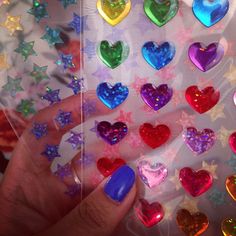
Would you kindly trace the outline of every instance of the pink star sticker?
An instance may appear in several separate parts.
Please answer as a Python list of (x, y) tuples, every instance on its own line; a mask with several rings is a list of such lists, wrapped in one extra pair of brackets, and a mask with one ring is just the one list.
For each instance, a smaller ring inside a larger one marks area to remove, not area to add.
[(213, 84), (212, 80), (206, 80), (206, 79), (202, 77), (197, 80), (198, 82), (198, 86), (199, 88), (203, 88), (211, 86), (213, 86)]
[(122, 110), (120, 110), (120, 115), (116, 118), (114, 119), (117, 121), (126, 123), (131, 124), (133, 124), (134, 123), (131, 116), (132, 114), (132, 112), (126, 112)]
[(176, 35), (177, 42), (181, 45), (182, 45), (186, 44), (187, 40), (188, 42), (191, 41), (192, 41), (192, 35), (193, 29), (191, 28), (187, 29), (185, 29), (179, 30), (177, 34)]
[(162, 79), (166, 81), (167, 80), (173, 79), (175, 76), (174, 69), (175, 71), (175, 66), (169, 65), (171, 66), (166, 67), (159, 71), (154, 74), (157, 76), (158, 76)]
[(141, 78), (137, 76), (135, 76), (134, 81), (131, 85), (131, 89), (132, 88), (137, 92), (135, 93), (139, 94), (142, 86), (147, 83), (148, 79), (149, 78)]
[(195, 121), (195, 117), (194, 115), (190, 115), (183, 111), (182, 112), (180, 119), (177, 121), (176, 122), (176, 123), (181, 125), (183, 128), (190, 127), (194, 126)]
[(119, 144), (113, 145), (112, 145), (105, 143), (105, 144), (103, 152), (103, 156), (108, 157), (120, 157)]
[(175, 107), (183, 103), (183, 96), (184, 92), (181, 90), (175, 90), (172, 98), (172, 103), (174, 107)]
[(135, 132), (131, 132), (128, 137), (127, 142), (131, 147), (136, 148), (143, 146), (142, 140), (141, 139), (139, 135), (134, 133)]
[(158, 114), (158, 111), (155, 111), (147, 105), (146, 104), (142, 106), (141, 109), (147, 113), (145, 114), (151, 115)]

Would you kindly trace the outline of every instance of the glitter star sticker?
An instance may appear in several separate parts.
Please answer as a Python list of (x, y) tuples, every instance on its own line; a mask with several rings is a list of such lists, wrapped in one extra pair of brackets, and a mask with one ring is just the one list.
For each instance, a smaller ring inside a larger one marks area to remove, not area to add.
[(22, 16), (13, 16), (9, 14), (7, 14), (7, 18), (6, 18), (5, 22), (1, 23), (0, 26), (1, 26), (7, 29), (9, 32), (11, 36), (16, 32), (14, 31), (22, 31), (23, 29), (23, 28), (20, 23), (21, 17)]
[(32, 76), (36, 83), (40, 83), (42, 80), (46, 80), (49, 79), (49, 78), (46, 72), (48, 67), (49, 66), (45, 66), (41, 67), (34, 63), (33, 67), (33, 71), (29, 74)]
[(47, 88), (46, 94), (41, 97), (43, 98), (41, 99), (46, 100), (50, 102), (50, 105), (52, 105), (61, 101), (60, 96), (59, 98), (60, 89), (54, 90), (53, 90), (49, 88)]
[(223, 147), (226, 147), (228, 143), (228, 139), (230, 135), (235, 131), (233, 130), (227, 130), (225, 127), (221, 126), (220, 130), (218, 132), (217, 136)]
[(180, 125), (184, 128), (194, 126), (195, 117), (194, 115), (190, 115), (183, 111), (182, 110), (181, 117), (179, 118), (180, 119), (175, 122)]
[(132, 119), (132, 112), (126, 112), (122, 110), (120, 110), (120, 113), (119, 117), (115, 118), (116, 121), (120, 121), (126, 123), (132, 124), (134, 123)]
[(87, 16), (83, 16), (81, 17), (75, 13), (73, 15), (73, 20), (67, 25), (72, 28), (73, 28), (78, 35), (83, 32), (84, 28), (86, 31), (88, 28), (88, 26), (86, 24)]
[(58, 151), (59, 147), (58, 145), (48, 145), (47, 143), (45, 150), (40, 154), (43, 155), (48, 159), (48, 161), (52, 162), (50, 161), (52, 161), (57, 157), (61, 157), (61, 156)]
[(80, 91), (84, 88), (83, 81), (84, 83), (84, 79), (82, 78), (80, 79), (75, 76), (70, 77), (72, 78), (71, 82), (67, 85), (67, 87), (72, 89), (75, 95), (76, 95), (80, 92), (82, 92)]
[(232, 154), (231, 158), (225, 162), (231, 167), (232, 167), (233, 171), (235, 171), (236, 173), (236, 155), (234, 154)]
[(218, 166), (216, 163), (215, 165), (213, 160), (209, 165), (207, 162), (203, 161), (202, 164), (202, 168), (210, 173), (211, 173), (211, 174), (214, 179), (218, 179), (216, 172), (218, 167)]
[(226, 198), (226, 193), (224, 192), (219, 191), (217, 188), (214, 188), (210, 193), (208, 196), (208, 199), (216, 206), (222, 205), (225, 204)]
[(61, 53), (60, 55), (60, 59), (56, 61), (56, 64), (59, 66), (63, 65), (64, 70), (71, 68), (75, 68), (75, 66), (73, 62), (73, 56), (70, 54), (65, 54)]
[(31, 114), (35, 114), (36, 111), (35, 110), (33, 106), (34, 106), (34, 104), (33, 100), (23, 100), (25, 99), (21, 100), (20, 104), (18, 104), (17, 108), (16, 106), (16, 111), (22, 113), (22, 115), (26, 117), (30, 115)]
[(36, 0), (33, 0), (33, 7), (26, 12), (34, 16), (36, 20), (37, 23), (39, 23), (41, 19), (46, 18), (50, 17), (49, 16), (47, 10), (47, 8), (48, 4), (44, 2)]
[(34, 41), (28, 42), (23, 41), (21, 42), (20, 42), (18, 47), (19, 48), (15, 49), (15, 53), (16, 52), (20, 54), (21, 54), (24, 59), (24, 61), (26, 61), (30, 55), (34, 55), (35, 56), (37, 55), (35, 51), (33, 49), (34, 45)]
[(209, 111), (207, 113), (210, 117), (211, 121), (213, 122), (220, 118), (225, 118), (224, 110), (225, 106), (224, 104), (218, 104)]
[(57, 164), (57, 169), (55, 173), (56, 176), (60, 178), (60, 180), (64, 180), (65, 177), (68, 177), (72, 176), (71, 170), (71, 166), (69, 162), (68, 164), (67, 164), (63, 166), (59, 164)]
[(181, 186), (179, 179), (179, 172), (176, 168), (175, 173), (175, 175), (171, 177), (170, 176), (170, 181), (175, 185), (175, 189), (178, 190), (182, 187)]
[(73, 4), (77, 4), (77, 0), (59, 0), (60, 3), (61, 1), (61, 3), (64, 8), (67, 8), (68, 6)]
[(3, 5), (9, 5), (10, 4), (10, 0), (0, 0), (0, 7)]
[(55, 119), (55, 120), (60, 127), (63, 128), (68, 125), (72, 123), (72, 112), (65, 112), (61, 110), (59, 110), (59, 111), (56, 118)]
[(1, 55), (0, 53), (0, 70), (6, 69), (10, 68), (9, 67), (7, 60), (7, 55), (2, 53)]
[(22, 78), (18, 78), (14, 79), (9, 76), (7, 78), (7, 83), (2, 87), (4, 91), (8, 92), (12, 97), (16, 97), (14, 96), (18, 93), (16, 92), (24, 91), (24, 90), (21, 86), (21, 84)]
[(71, 144), (73, 149), (78, 149), (83, 143), (84, 145), (83, 137), (83, 133), (79, 133), (72, 131), (70, 133), (70, 137), (65, 141)]
[(236, 66), (235, 66), (232, 64), (231, 64), (229, 69), (224, 75), (225, 78), (229, 81), (232, 86), (236, 85)]
[(60, 35), (61, 31), (59, 29), (55, 28), (56, 29), (51, 28), (48, 26), (46, 26), (45, 29), (46, 33), (45, 35), (41, 37), (41, 39), (47, 41), (50, 47), (54, 46), (56, 44), (60, 44), (64, 43), (62, 39), (61, 40)]
[(35, 123), (34, 122), (33, 127), (31, 131), (33, 135), (34, 134), (37, 140), (38, 140), (47, 135), (48, 131), (48, 127), (47, 124), (39, 123)]

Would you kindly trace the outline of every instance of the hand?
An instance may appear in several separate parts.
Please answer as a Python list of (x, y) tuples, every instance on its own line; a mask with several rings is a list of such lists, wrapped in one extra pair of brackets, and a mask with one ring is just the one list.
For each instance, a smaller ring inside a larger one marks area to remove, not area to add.
[[(63, 135), (71, 129), (82, 122), (81, 112), (81, 96), (77, 95), (66, 99), (60, 103), (40, 111), (32, 120), (20, 138), (7, 169), (0, 187), (0, 236), (26, 236), (30, 235), (45, 236), (57, 236), (61, 235), (74, 236), (81, 236), (110, 235), (120, 221), (131, 207), (135, 197), (136, 192), (134, 172), (128, 166), (124, 166), (115, 172), (109, 180), (105, 180), (90, 194), (80, 203), (80, 196), (71, 199), (64, 194), (67, 184), (75, 178), (69, 179), (63, 182), (51, 172), (50, 168), (51, 162), (41, 154), (44, 149), (46, 144), (54, 145), (58, 145)], [(72, 115), (73, 123), (63, 128), (58, 128), (55, 124), (54, 119), (60, 109), (64, 111), (72, 111)], [(47, 136), (39, 140), (36, 139), (31, 132), (32, 127), (35, 122), (46, 123), (48, 124), (49, 131)], [(97, 101), (97, 110), (94, 115), (105, 114), (109, 111)], [(95, 94), (91, 93), (83, 95), (89, 99), (97, 100)], [(79, 170), (75, 175), (80, 176)]]

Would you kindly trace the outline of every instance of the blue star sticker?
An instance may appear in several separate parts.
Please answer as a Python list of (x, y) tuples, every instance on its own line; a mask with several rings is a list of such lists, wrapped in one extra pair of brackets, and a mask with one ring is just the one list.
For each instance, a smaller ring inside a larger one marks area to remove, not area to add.
[(208, 199), (216, 206), (222, 205), (225, 204), (226, 197), (226, 193), (224, 192), (219, 191), (217, 188), (214, 188), (208, 196)]
[(84, 86), (83, 84), (84, 80), (83, 78), (79, 79), (75, 76), (72, 76), (72, 80), (67, 86), (67, 87), (72, 89), (75, 95), (77, 95), (80, 91), (81, 93), (81, 88), (82, 90)]
[(47, 6), (48, 4), (44, 2), (41, 3), (41, 2), (37, 0), (33, 0), (33, 7), (26, 12), (32, 15), (34, 15), (35, 18), (37, 23), (39, 23), (42, 18), (48, 18), (49, 16), (47, 10)]
[(38, 138), (38, 140), (43, 137), (47, 135), (48, 131), (48, 127), (47, 124), (34, 123), (31, 131), (35, 136), (37, 140)]
[(41, 155), (44, 155), (50, 162), (54, 160), (57, 157), (61, 157), (59, 153), (58, 152), (59, 146), (57, 145), (49, 145), (47, 144), (44, 152), (41, 153)]
[(231, 158), (229, 159), (231, 160), (226, 161), (227, 164), (231, 167), (232, 167), (233, 170), (236, 171), (236, 154), (232, 154)]
[(59, 66), (63, 65), (64, 70), (71, 68), (73, 68), (76, 66), (73, 63), (73, 56), (70, 54), (66, 54), (68, 55), (61, 53), (60, 55), (60, 59), (56, 61), (56, 64)]
[(86, 40), (85, 46), (86, 45), (82, 50), (83, 52), (87, 54), (88, 58), (90, 59), (94, 56), (96, 55), (96, 43), (91, 41), (87, 39)]
[(68, 125), (72, 123), (72, 112), (64, 112), (61, 110), (59, 110), (59, 112), (56, 118), (55, 119), (55, 120), (61, 128), (63, 128), (67, 125)]
[(68, 23), (69, 27), (73, 28), (78, 35), (84, 31), (84, 30), (88, 30), (89, 29), (86, 23), (87, 17), (88, 16), (83, 16), (81, 17), (75, 13), (73, 15), (73, 19), (69, 24)]
[(59, 0), (65, 9), (66, 8), (70, 5), (73, 4), (77, 4), (77, 0)]
[(83, 143), (84, 145), (83, 137), (83, 133), (79, 133), (72, 131), (70, 133), (70, 137), (65, 141), (71, 144), (73, 149), (78, 149)]
[(24, 61), (26, 61), (30, 55), (34, 55), (35, 56), (37, 55), (35, 51), (33, 49), (34, 45), (34, 41), (28, 42), (28, 43), (24, 41), (22, 41), (21, 43), (20, 41), (18, 48), (14, 50), (16, 51), (14, 52), (21, 54), (24, 59)]
[(20, 78), (18, 78), (14, 79), (9, 76), (7, 78), (7, 83), (2, 87), (4, 91), (8, 92), (12, 97), (15, 97), (17, 93), (17, 92), (24, 91), (22, 87), (21, 88), (21, 83), (22, 79)]
[(61, 31), (59, 29), (55, 28), (56, 29), (51, 28), (48, 26), (47, 25), (45, 29), (46, 33), (43, 37), (41, 37), (42, 40), (46, 40), (51, 48), (53, 46), (56, 44), (60, 44), (64, 43), (62, 39), (61, 40), (60, 35)]
[(46, 100), (50, 102), (50, 105), (52, 105), (61, 101), (60, 96), (59, 98), (60, 89), (54, 90), (53, 90), (49, 88), (47, 88), (47, 90), (46, 94), (41, 97), (43, 98), (41, 99)]
[(69, 177), (72, 176), (71, 170), (71, 166), (69, 162), (68, 164), (67, 164), (63, 166), (59, 164), (57, 164), (57, 171), (56, 169), (55, 175), (57, 176), (62, 180), (64, 180), (65, 177)]

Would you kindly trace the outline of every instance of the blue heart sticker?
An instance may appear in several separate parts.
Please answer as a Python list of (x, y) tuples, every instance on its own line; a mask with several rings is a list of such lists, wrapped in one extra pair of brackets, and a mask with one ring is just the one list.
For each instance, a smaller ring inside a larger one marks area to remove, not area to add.
[(142, 49), (142, 53), (145, 60), (155, 69), (159, 70), (164, 67), (171, 62), (175, 55), (176, 50), (174, 45), (168, 42), (164, 42), (163, 44), (159, 45), (157, 43), (153, 42), (149, 42), (145, 43)]
[(227, 13), (229, 9), (229, 1), (227, 0), (216, 0), (212, 1), (208, 0), (194, 0), (192, 9), (194, 14), (199, 21), (204, 25), (207, 27), (211, 27), (212, 26), (221, 20)]
[(129, 89), (125, 86), (124, 87), (121, 83), (117, 83), (113, 86), (110, 84), (105, 82), (100, 84), (99, 84), (97, 88), (97, 95), (98, 97), (108, 108), (113, 109), (117, 107), (123, 103), (126, 99), (127, 98), (129, 93)]

